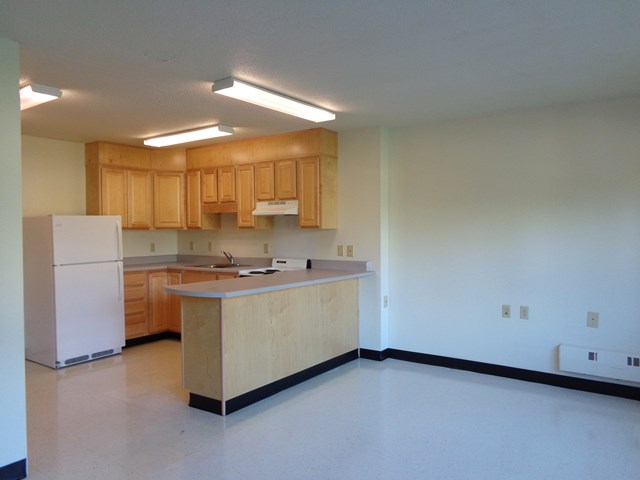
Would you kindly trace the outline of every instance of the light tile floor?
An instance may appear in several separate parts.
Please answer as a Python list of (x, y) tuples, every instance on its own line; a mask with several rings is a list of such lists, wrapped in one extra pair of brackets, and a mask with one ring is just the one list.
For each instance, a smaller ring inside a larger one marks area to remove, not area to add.
[(188, 407), (180, 376), (180, 343), (168, 340), (126, 349), (122, 355), (56, 371), (27, 361), (28, 460), (31, 479), (424, 479), (564, 479), (640, 480), (640, 402), (393, 360), (381, 362), (357, 360), (223, 418)]

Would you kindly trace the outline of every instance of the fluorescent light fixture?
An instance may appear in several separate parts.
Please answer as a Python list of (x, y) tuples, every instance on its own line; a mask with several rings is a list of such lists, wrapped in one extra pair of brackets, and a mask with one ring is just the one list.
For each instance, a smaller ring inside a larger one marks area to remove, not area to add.
[(316, 122), (323, 122), (335, 119), (335, 114), (327, 110), (318, 107), (254, 85), (230, 77), (225, 79), (216, 81), (212, 86), (212, 91), (216, 93), (288, 114)]
[(203, 128), (176, 133), (152, 138), (144, 140), (144, 144), (148, 146), (160, 147), (184, 143), (207, 139), (223, 136), (231, 135), (235, 132), (232, 127), (224, 125), (216, 125)]
[(35, 106), (44, 103), (60, 98), (62, 96), (62, 92), (60, 89), (42, 84), (33, 83), (20, 88), (20, 109), (24, 110)]

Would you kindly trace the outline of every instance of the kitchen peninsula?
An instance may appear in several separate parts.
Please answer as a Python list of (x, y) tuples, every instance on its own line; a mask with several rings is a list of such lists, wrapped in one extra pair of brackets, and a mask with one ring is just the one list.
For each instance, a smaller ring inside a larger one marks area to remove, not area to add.
[(223, 415), (230, 413), (358, 357), (358, 279), (375, 273), (366, 268), (358, 271), (326, 268), (312, 268), (256, 277), (238, 278), (165, 287), (166, 292), (182, 296), (183, 385), (190, 393), (189, 406)]

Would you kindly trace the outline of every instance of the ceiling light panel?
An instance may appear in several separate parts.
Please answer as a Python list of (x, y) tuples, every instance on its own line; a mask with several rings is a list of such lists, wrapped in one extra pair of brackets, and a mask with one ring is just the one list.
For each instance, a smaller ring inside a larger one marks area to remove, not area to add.
[(60, 89), (42, 84), (33, 83), (20, 88), (20, 109), (23, 110), (60, 98), (62, 96), (62, 92)]
[(214, 82), (212, 89), (213, 92), (284, 113), (316, 122), (330, 121), (335, 119), (335, 114), (327, 110), (292, 98), (285, 95), (262, 88), (230, 77), (225, 79)]
[(178, 144), (202, 140), (231, 135), (235, 132), (232, 127), (224, 125), (216, 125), (208, 127), (176, 133), (155, 137), (144, 140), (144, 144), (148, 146), (161, 147)]

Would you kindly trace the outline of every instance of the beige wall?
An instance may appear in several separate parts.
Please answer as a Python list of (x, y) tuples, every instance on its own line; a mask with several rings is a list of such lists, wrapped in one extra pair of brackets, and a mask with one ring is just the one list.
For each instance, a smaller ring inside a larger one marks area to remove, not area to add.
[(20, 164), (20, 113), (17, 87), (19, 83), (19, 49), (15, 42), (0, 38), (0, 225), (0, 283), (2, 287), (2, 296), (0, 302), (0, 349), (2, 361), (2, 380), (0, 384), (0, 467), (27, 459), (24, 348), (24, 331), (22, 253), (22, 232)]
[(22, 136), (23, 216), (32, 216), (53, 214), (66, 215), (85, 215), (84, 144), (26, 136)]

